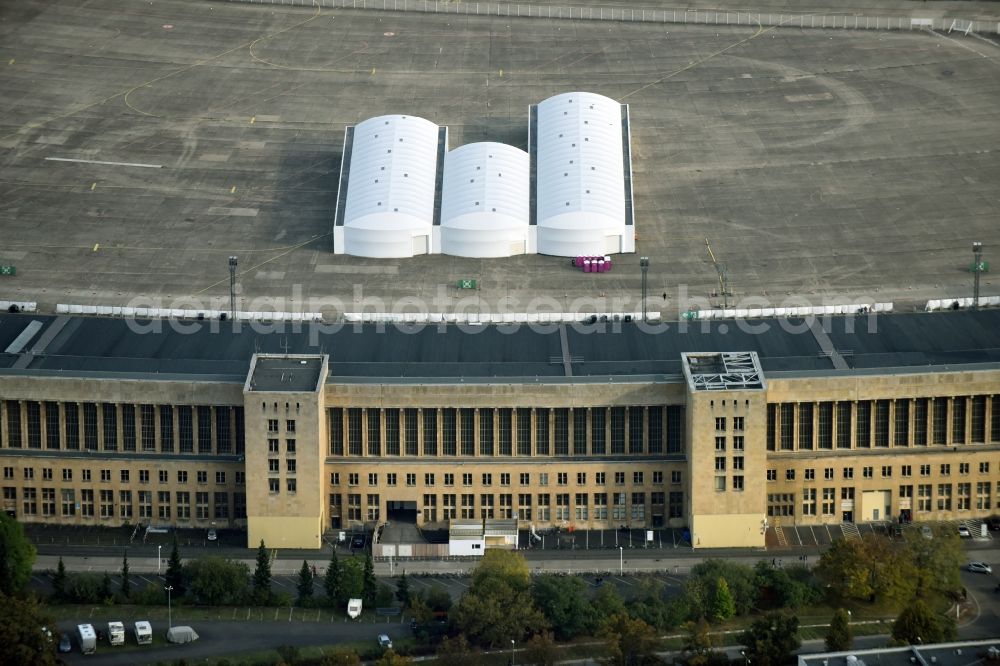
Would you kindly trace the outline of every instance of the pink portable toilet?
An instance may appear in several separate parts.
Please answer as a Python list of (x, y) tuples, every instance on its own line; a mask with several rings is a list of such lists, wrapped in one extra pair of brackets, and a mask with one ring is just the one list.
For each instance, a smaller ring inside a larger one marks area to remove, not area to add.
[(611, 256), (605, 256), (604, 259), (605, 264), (606, 268), (605, 271), (610, 271), (612, 266)]
[(599, 258), (598, 260), (597, 258), (598, 272), (602, 273), (606, 271), (605, 263), (603, 259), (604, 258)]
[(586, 258), (585, 258), (581, 261), (583, 261), (583, 270), (586, 274), (587, 273), (591, 272), (591, 263), (590, 259)]
[(577, 267), (582, 268), (583, 266), (584, 257), (582, 256), (576, 256), (574, 265)]

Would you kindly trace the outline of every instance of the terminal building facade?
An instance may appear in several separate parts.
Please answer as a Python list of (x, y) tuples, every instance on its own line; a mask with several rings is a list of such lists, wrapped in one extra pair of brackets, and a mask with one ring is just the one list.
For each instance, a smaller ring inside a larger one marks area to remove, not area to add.
[(111, 526), (134, 523), (181, 527), (246, 527), (249, 546), (264, 538), (269, 547), (319, 547), (324, 531), (376, 525), (392, 510), (412, 510), (419, 525), (444, 526), (454, 520), (517, 519), (522, 529), (558, 526), (575, 529), (688, 527), (693, 547), (760, 547), (769, 526), (972, 519), (1000, 512), (1000, 310), (799, 320), (676, 323), (651, 327), (633, 323), (403, 328), (347, 325), (335, 331), (309, 324), (252, 326), (239, 322), (122, 321), (92, 317), (0, 315), (0, 452), (4, 510), (24, 522)]

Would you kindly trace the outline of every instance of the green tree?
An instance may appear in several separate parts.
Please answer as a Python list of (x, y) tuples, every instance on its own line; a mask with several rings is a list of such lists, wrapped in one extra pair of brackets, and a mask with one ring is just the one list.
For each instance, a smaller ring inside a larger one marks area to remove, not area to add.
[(445, 637), (439, 644), (436, 653), (436, 663), (440, 666), (467, 666), (467, 664), (474, 663), (473, 653), (465, 636), (460, 634), (452, 638)]
[(528, 633), (545, 628), (546, 624), (545, 618), (536, 608), (531, 597), (531, 587), (529, 571), (523, 556), (514, 551), (487, 550), (482, 559), (474, 570), (469, 588), (463, 595), (453, 613), (454, 622), (471, 641), (490, 647), (508, 644), (511, 639), (522, 641)]
[(964, 548), (958, 535), (951, 529), (931, 531), (933, 538), (927, 540), (918, 530), (906, 530), (905, 535), (905, 548), (915, 568), (915, 585), (917, 594), (924, 596), (934, 592), (946, 594), (959, 590), (962, 586), (960, 575), (960, 569), (965, 560)]
[(825, 644), (827, 651), (833, 652), (846, 651), (851, 649), (853, 641), (853, 636), (849, 621), (850, 617), (845, 609), (838, 609), (834, 614), (825, 637)]
[(256, 558), (256, 565), (252, 580), (252, 591), (254, 603), (261, 605), (265, 605), (269, 604), (272, 596), (271, 585), (271, 578), (270, 557), (263, 539), (261, 539)]
[(611, 666), (631, 666), (643, 664), (655, 661), (655, 653), (657, 646), (657, 642), (654, 629), (641, 620), (633, 618), (624, 612), (613, 616), (605, 623), (600, 632), (600, 636), (606, 641), (608, 656), (606, 662)]
[(249, 574), (249, 569), (246, 563), (228, 560), (217, 556), (206, 556), (191, 560), (185, 565), (185, 574), (190, 586), (190, 592), (198, 602), (210, 605), (234, 605), (246, 602)]
[(342, 574), (342, 568), (337, 556), (336, 549), (334, 546), (330, 561), (324, 576), (324, 589), (326, 596), (326, 602), (329, 607), (340, 607), (344, 602)]
[(690, 621), (683, 625), (686, 633), (683, 648), (688, 666), (704, 666), (709, 663), (712, 650), (712, 641), (710, 631), (710, 626), (706, 619), (702, 617), (695, 621)]
[(28, 664), (35, 666), (55, 666), (62, 663), (56, 652), (59, 630), (54, 620), (32, 599), (21, 599), (0, 594), (0, 663), (13, 665)]
[(613, 585), (604, 585), (599, 588), (592, 601), (592, 603), (596, 617), (601, 621), (614, 615), (627, 612), (625, 604), (617, 590)]
[(532, 587), (533, 596), (536, 604), (553, 628), (556, 638), (560, 640), (567, 640), (580, 635), (592, 635), (597, 627), (597, 619), (587, 594), (587, 584), (579, 577), (564, 578), (551, 575), (543, 575), (535, 578)]
[(362, 597), (364, 605), (374, 605), (375, 603), (378, 591), (378, 583), (374, 574), (374, 567), (372, 555), (369, 551), (365, 557), (362, 578)]
[(427, 592), (425, 600), (431, 611), (438, 613), (446, 613), (451, 609), (453, 602), (451, 596), (443, 586), (434, 584)]
[(353, 598), (362, 598), (363, 582), (363, 564), (360, 558), (353, 557), (345, 560), (343, 565), (342, 578), (342, 591), (344, 595), (344, 605), (346, 606), (347, 600)]
[(131, 596), (131, 582), (129, 576), (129, 567), (127, 555), (127, 551), (123, 553), (123, 557), (121, 573), (121, 584), (120, 588), (123, 599), (129, 600)]
[(313, 575), (312, 570), (308, 563), (304, 560), (300, 569), (297, 585), (298, 597), (299, 604), (307, 603), (313, 597)]
[(397, 582), (395, 596), (397, 600), (401, 603), (404, 609), (410, 608), (410, 592), (409, 583), (405, 571), (404, 571)]
[(389, 649), (375, 662), (376, 666), (407, 666), (413, 663), (411, 658), (397, 654), (394, 650)]
[(923, 600), (918, 598), (908, 605), (900, 614), (893, 625), (892, 636), (895, 640), (911, 644), (944, 642), (955, 638), (956, 632), (954, 622), (950, 617), (944, 617), (936, 615)]
[(356, 652), (350, 650), (346, 648), (337, 648), (334, 652), (324, 655), (319, 662), (319, 666), (362, 666), (362, 662)]
[(723, 622), (733, 617), (736, 611), (734, 601), (725, 578), (718, 577), (712, 600), (711, 615), (714, 622)]
[(35, 561), (36, 551), (34, 547), (25, 536), (22, 525), (5, 513), (0, 512), (0, 594), (13, 595), (22, 591), (30, 578), (32, 567)]
[(112, 586), (112, 580), (110, 575), (105, 571), (101, 578), (99, 593), (100, 598), (102, 603), (108, 603), (113, 599)]
[(64, 601), (67, 596), (67, 572), (61, 555), (58, 561), (56, 572), (52, 578), (53, 598), (57, 601)]
[(793, 652), (801, 645), (797, 634), (799, 621), (797, 617), (778, 613), (769, 613), (765, 616), (753, 622), (750, 628), (740, 635), (739, 640), (746, 648), (746, 655), (755, 666), (780, 666), (791, 660)]
[(293, 664), (298, 660), (300, 653), (299, 647), (292, 645), (282, 645), (275, 648), (281, 660), (281, 663), (289, 665)]
[(764, 561), (759, 561), (754, 569), (758, 591), (756, 606), (763, 609), (793, 609), (820, 601), (822, 595), (811, 571), (806, 566), (796, 566), (776, 568)]
[(173, 540), (171, 552), (169, 557), (165, 575), (165, 585), (173, 588), (172, 594), (176, 598), (183, 596), (186, 590), (182, 564), (177, 540), (175, 536)]
[(533, 666), (555, 666), (559, 658), (559, 651), (552, 633), (550, 632), (541, 632), (531, 637), (526, 644), (522, 656), (523, 663)]
[(747, 565), (716, 559), (709, 559), (693, 567), (691, 575), (685, 587), (685, 594), (688, 598), (693, 614), (692, 619), (703, 616), (712, 618), (714, 600), (719, 578), (723, 578), (727, 584), (737, 615), (746, 615), (756, 606), (758, 591), (757, 581), (753, 569)]
[(838, 539), (823, 554), (815, 571), (837, 598), (887, 602), (898, 605), (905, 603), (913, 596), (918, 580), (918, 573), (915, 562), (906, 548), (898, 546), (883, 536), (870, 535), (860, 540)]

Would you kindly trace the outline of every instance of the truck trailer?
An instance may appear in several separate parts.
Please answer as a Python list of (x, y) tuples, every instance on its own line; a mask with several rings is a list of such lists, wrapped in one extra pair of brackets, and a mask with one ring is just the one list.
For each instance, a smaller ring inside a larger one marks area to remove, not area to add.
[(92, 654), (96, 652), (97, 640), (95, 631), (92, 625), (88, 624), (78, 625), (78, 633), (80, 646), (82, 654)]

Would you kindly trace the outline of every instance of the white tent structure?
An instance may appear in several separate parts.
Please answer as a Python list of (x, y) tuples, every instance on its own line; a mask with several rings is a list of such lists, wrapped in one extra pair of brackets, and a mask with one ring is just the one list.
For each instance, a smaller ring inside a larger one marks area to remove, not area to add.
[(601, 95), (585, 92), (572, 92), (554, 96), (537, 105), (532, 122), (532, 136), (529, 140), (535, 161), (537, 253), (556, 256), (599, 255), (634, 251), (634, 229), (631, 218), (631, 173), (627, 106)]
[(530, 211), (529, 198), (530, 174), (528, 153), (505, 144), (483, 142), (464, 145), (447, 153), (445, 161), (441, 207), (440, 253), (449, 255), (479, 258), (503, 257), (534, 252), (534, 242), (529, 236)]
[(439, 135), (446, 141), (446, 132), (440, 132), (438, 126), (422, 118), (402, 115), (388, 115), (369, 119), (357, 125), (345, 137), (344, 168), (347, 180), (342, 177), (342, 191), (346, 183), (346, 197), (338, 203), (338, 212), (334, 232), (334, 252), (374, 258), (403, 258), (431, 252), (434, 221), (439, 155), (441, 150)]

